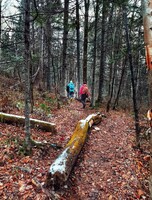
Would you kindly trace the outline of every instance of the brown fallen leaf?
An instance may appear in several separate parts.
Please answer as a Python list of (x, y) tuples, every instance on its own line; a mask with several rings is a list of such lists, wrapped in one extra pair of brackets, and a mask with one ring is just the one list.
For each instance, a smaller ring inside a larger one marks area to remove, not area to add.
[(41, 188), (41, 183), (35, 178), (32, 179), (32, 184), (39, 188)]
[(21, 180), (18, 181), (19, 187), (19, 191), (22, 192), (26, 189), (26, 185), (24, 181), (19, 181)]
[(138, 198), (142, 198), (141, 197), (144, 193), (140, 188), (137, 192), (138, 194)]
[(150, 155), (146, 155), (143, 159), (146, 161), (149, 161), (150, 159)]
[(112, 200), (113, 196), (111, 194), (108, 198), (108, 200)]

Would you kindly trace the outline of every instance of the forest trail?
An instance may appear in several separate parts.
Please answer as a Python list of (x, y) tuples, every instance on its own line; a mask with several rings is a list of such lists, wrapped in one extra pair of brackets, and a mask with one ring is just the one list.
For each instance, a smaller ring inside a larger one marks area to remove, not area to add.
[[(63, 148), (70, 138), (78, 121), (85, 118), (90, 114), (100, 111), (107, 116), (102, 119), (101, 123), (91, 129), (88, 134), (88, 138), (82, 150), (67, 182), (60, 190), (56, 192), (60, 197), (60, 200), (116, 200), (149, 199), (148, 183), (147, 179), (148, 175), (148, 161), (145, 159), (147, 154), (143, 154), (138, 150), (133, 148), (135, 137), (133, 116), (130, 115), (121, 111), (110, 111), (109, 113), (105, 113), (103, 109), (91, 109), (88, 104), (85, 109), (82, 109), (82, 104), (74, 99), (70, 104), (54, 110), (50, 111), (51, 116), (45, 120), (53, 122), (57, 125), (57, 134), (53, 134), (48, 132), (43, 132), (40, 130), (32, 129), (32, 137), (36, 140), (41, 141), (45, 140), (51, 143), (56, 143), (62, 145)], [(46, 176), (50, 166), (56, 157), (61, 153), (62, 149), (56, 150), (47, 146), (45, 149), (33, 149), (33, 155), (24, 157), (19, 150), (19, 145), (17, 142), (16, 138), (24, 138), (24, 131), (23, 127), (19, 127), (6, 124), (0, 123), (0, 142), (1, 146), (0, 179), (0, 199), (33, 200), (47, 200), (47, 195), (41, 190), (37, 189), (34, 183), (35, 178), (42, 184), (46, 181)], [(38, 118), (37, 113), (30, 117), (34, 118)], [(11, 114), (20, 114), (14, 110)]]
[[(144, 169), (139, 165), (138, 154), (140, 152), (133, 150), (135, 133), (134, 130), (134, 124), (133, 117), (126, 114), (122, 112), (111, 111), (109, 114), (105, 114), (107, 117), (102, 120), (100, 124), (96, 126), (90, 131), (88, 139), (80, 155), (77, 163), (70, 178), (70, 185), (68, 190), (66, 193), (66, 199), (73, 200), (73, 199), (80, 200), (103, 200), (120, 199), (124, 200), (129, 199), (148, 199), (148, 192), (145, 186), (147, 183), (142, 176)], [(70, 105), (73, 108), (78, 108), (81, 106), (76, 102)], [(85, 111), (81, 111), (85, 113), (94, 112), (88, 108), (88, 105)]]

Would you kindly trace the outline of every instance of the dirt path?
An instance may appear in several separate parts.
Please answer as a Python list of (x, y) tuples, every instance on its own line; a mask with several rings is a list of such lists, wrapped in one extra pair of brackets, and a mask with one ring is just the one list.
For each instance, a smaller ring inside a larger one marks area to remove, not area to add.
[[(76, 164), (70, 176), (68, 181), (57, 193), (62, 197), (58, 200), (116, 200), (149, 199), (148, 193), (148, 182), (145, 178), (148, 173), (145, 168), (147, 161), (139, 161), (139, 156), (145, 157), (139, 151), (133, 149), (134, 141), (134, 123), (132, 117), (122, 112), (118, 112), (110, 111), (99, 125), (94, 127), (88, 135), (88, 139), (79, 156)], [(34, 148), (32, 156), (25, 156), (22, 152), (22, 144), (20, 140), (25, 138), (24, 128), (16, 126), (0, 123), (0, 146), (1, 150), (0, 159), (0, 199), (13, 200), (47, 200), (48, 198), (44, 192), (36, 187), (34, 180), (38, 180), (42, 184), (45, 182), (47, 173), (50, 166), (57, 156), (61, 153), (61, 149), (56, 150), (49, 147), (43, 149)], [(42, 132), (41, 130), (31, 129), (32, 136), (35, 140), (42, 141), (49, 141), (49, 143), (55, 143), (60, 144), (64, 147), (70, 138), (74, 130), (77, 123), (80, 119), (84, 119), (90, 114), (97, 112), (98, 111), (87, 107), (83, 110), (81, 103), (77, 101), (73, 101), (70, 105), (65, 106), (59, 110), (50, 111), (51, 116), (45, 120), (56, 123), (57, 129), (57, 134), (53, 134), (49, 132)], [(21, 114), (14, 111), (16, 110), (12, 110), (12, 114)], [(42, 119), (35, 115), (32, 117)], [(104, 113), (104, 109), (100, 111)]]
[(89, 135), (88, 140), (83, 149), (79, 158), (76, 166), (73, 171), (69, 184), (67, 185), (66, 194), (64, 194), (66, 200), (85, 200), (108, 200), (115, 199), (119, 200), (134, 199), (139, 199), (139, 197), (148, 199), (148, 195), (142, 193), (143, 195), (138, 194), (143, 190), (136, 174), (140, 173), (137, 165), (137, 161), (136, 154), (132, 148), (134, 140), (133, 119), (126, 114), (115, 112), (111, 112), (98, 126), (99, 130), (92, 129)]

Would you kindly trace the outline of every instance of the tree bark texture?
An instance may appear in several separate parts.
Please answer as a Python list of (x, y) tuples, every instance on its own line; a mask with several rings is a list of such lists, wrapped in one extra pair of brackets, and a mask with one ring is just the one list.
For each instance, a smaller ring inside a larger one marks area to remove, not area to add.
[(51, 43), (52, 45), (51, 41), (52, 37), (51, 22), (51, 17), (50, 13), (51, 13), (50, 1), (48, 0), (45, 2), (47, 3), (47, 7), (46, 10), (48, 13), (45, 27), (46, 33), (46, 37), (47, 53), (47, 59), (46, 74), (46, 82), (47, 90), (50, 91), (51, 91)]
[(92, 86), (91, 91), (92, 95), (91, 102), (92, 107), (96, 106), (95, 105), (95, 75), (96, 67), (96, 63), (97, 57), (96, 59), (97, 51), (97, 30), (98, 24), (99, 8), (99, 0), (96, 0), (95, 14), (95, 18), (94, 33), (94, 40), (93, 44), (94, 42), (93, 47), (94, 45), (93, 50), (93, 64), (92, 69), (93, 67), (92, 72)]
[(68, 25), (69, 11), (69, 0), (65, 0), (64, 3), (64, 24), (63, 39), (63, 45), (62, 60), (62, 70), (61, 85), (62, 86), (61, 89), (62, 90), (61, 93), (64, 97), (65, 95), (66, 81), (67, 65), (66, 61), (67, 55), (67, 50), (68, 34), (69, 29)]
[(24, 30), (24, 42), (25, 50), (24, 54), (25, 58), (24, 62), (25, 62), (24, 66), (25, 76), (25, 111), (25, 142), (27, 147), (27, 151), (30, 152), (31, 150), (31, 141), (30, 122), (29, 118), (31, 103), (30, 95), (31, 87), (30, 74), (31, 68), (30, 51), (30, 0), (26, 0), (24, 1), (25, 5), (24, 4), (25, 8)]
[[(150, 110), (152, 107), (152, 14), (151, 16), (152, 10), (152, 0), (142, 0), (143, 17), (144, 33), (144, 40), (145, 44), (146, 58), (147, 66), (149, 71), (148, 76), (148, 81), (149, 87), (148, 85), (149, 91), (149, 95), (148, 93), (149, 98), (149, 102)], [(150, 172), (149, 183), (150, 199), (152, 199), (152, 157), (150, 160)], [(150, 137), (150, 153), (152, 156), (152, 137)]]
[(84, 36), (83, 51), (83, 82), (87, 82), (87, 62), (88, 46), (88, 30), (89, 32), (88, 27), (89, 14), (88, 11), (89, 13), (90, 0), (86, 0), (84, 1), (85, 7), (85, 14), (84, 18), (85, 16), (84, 27)]
[(148, 90), (149, 88), (148, 94), (149, 104), (149, 108), (151, 108), (152, 110), (152, 70), (150, 70), (148, 74)]
[(79, 5), (79, 0), (76, 0), (76, 29), (77, 43), (77, 72), (78, 82), (77, 87), (78, 85), (78, 91), (80, 87), (80, 23), (79, 8), (80, 10)]
[(152, 9), (152, 0), (142, 0), (143, 17), (144, 33), (145, 50), (146, 52), (146, 60), (148, 69), (151, 69), (152, 71), (152, 15), (151, 17)]
[(2, 28), (2, 0), (0, 0), (0, 62), (1, 60), (1, 34), (2, 30), (1, 32)]
[(99, 76), (99, 85), (98, 98), (98, 102), (101, 102), (102, 100), (103, 85), (104, 81), (104, 77), (105, 67), (104, 68), (105, 63), (104, 65), (105, 59), (105, 41), (106, 25), (106, 21), (107, 7), (107, 3), (103, 1), (102, 13), (101, 28), (102, 26), (101, 33), (101, 45), (100, 60)]
[(85, 143), (87, 136), (88, 130), (93, 124), (97, 124), (101, 121), (102, 115), (99, 113), (90, 115), (85, 119), (78, 122), (76, 127), (73, 133), (71, 138), (63, 151), (58, 157), (52, 164), (50, 167), (47, 177), (46, 182), (46, 186), (49, 187), (51, 186), (55, 188), (62, 186), (67, 180), (73, 167), (78, 156), (82, 148)]
[(145, 50), (146, 52), (146, 61), (149, 72), (148, 75), (149, 92), (149, 107), (152, 108), (152, 70), (151, 72), (152, 68), (152, 15), (151, 17), (152, 9), (152, 0), (142, 0), (143, 17), (144, 33)]
[[(11, 114), (8, 114), (0, 112), (0, 122), (15, 124), (25, 124), (25, 117)], [(30, 124), (32, 127), (36, 127), (49, 132), (49, 131), (55, 133), (56, 133), (56, 131), (55, 124), (53, 123), (51, 123), (44, 121), (30, 118), (29, 121), (30, 119)]]
[(139, 119), (138, 108), (137, 104), (136, 91), (134, 79), (134, 73), (132, 59), (132, 52), (131, 47), (129, 34), (128, 27), (128, 21), (126, 7), (127, 6), (123, 5), (123, 14), (124, 26), (126, 34), (126, 41), (128, 57), (130, 69), (131, 75), (132, 92), (133, 104), (134, 111), (135, 123), (136, 137), (136, 141), (137, 147), (140, 147), (140, 140), (139, 136), (140, 132)]

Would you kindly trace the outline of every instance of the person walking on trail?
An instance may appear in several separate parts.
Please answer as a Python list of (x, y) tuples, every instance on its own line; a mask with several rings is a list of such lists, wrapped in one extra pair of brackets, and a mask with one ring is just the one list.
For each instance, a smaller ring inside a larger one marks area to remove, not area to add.
[(86, 98), (88, 98), (90, 94), (87, 84), (84, 82), (82, 86), (80, 87), (79, 94), (81, 101), (81, 102), (83, 106), (84, 109), (86, 105)]
[(73, 98), (74, 96), (75, 86), (73, 82), (72, 83), (72, 79), (67, 86), (67, 92), (68, 98)]

